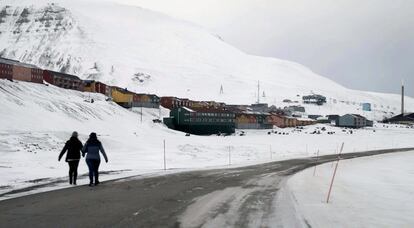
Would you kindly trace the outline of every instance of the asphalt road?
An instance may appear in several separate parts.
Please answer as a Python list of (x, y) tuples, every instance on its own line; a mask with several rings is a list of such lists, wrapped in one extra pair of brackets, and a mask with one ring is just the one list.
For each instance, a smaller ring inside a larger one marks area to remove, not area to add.
[[(272, 210), (272, 201), (287, 177), (303, 169), (319, 164), (335, 160), (337, 155), (322, 156), (318, 159), (313, 158), (295, 159), (239, 168), (202, 171), (194, 171), (140, 179), (132, 178), (105, 182), (96, 187), (82, 186), (31, 195), (0, 202), (0, 227), (146, 227), (219, 227), (223, 226), (238, 227), (265, 227), (269, 225), (267, 220)], [(341, 159), (345, 159), (389, 153), (413, 150), (413, 148), (405, 149), (371, 151), (360, 153), (341, 154)]]

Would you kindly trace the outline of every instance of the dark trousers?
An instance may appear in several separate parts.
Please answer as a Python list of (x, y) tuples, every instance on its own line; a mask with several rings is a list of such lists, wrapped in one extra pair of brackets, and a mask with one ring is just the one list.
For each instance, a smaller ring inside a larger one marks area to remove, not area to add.
[[(100, 160), (92, 159), (86, 159), (86, 162), (88, 166), (89, 170), (89, 174), (90, 184), (95, 183), (95, 184), (99, 183), (99, 171)], [(95, 182), (93, 182), (93, 177), (95, 177)]]
[(73, 161), (68, 161), (69, 169), (69, 183), (71, 184), (73, 184), (71, 183), (76, 184), (78, 172), (77, 174), (77, 171), (79, 163), (79, 160), (75, 160)]

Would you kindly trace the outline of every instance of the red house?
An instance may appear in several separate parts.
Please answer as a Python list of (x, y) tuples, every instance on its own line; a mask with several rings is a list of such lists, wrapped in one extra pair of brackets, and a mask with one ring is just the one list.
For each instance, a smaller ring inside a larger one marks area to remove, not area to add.
[(71, 89), (75, 90), (82, 91), (84, 90), (84, 86), (83, 82), (80, 78), (76, 76), (63, 73), (46, 70), (44, 70), (43, 73), (43, 79), (47, 82), (58, 87), (64, 88), (67, 89)]
[(39, 83), (43, 83), (43, 70), (34, 65), (19, 62), (19, 61), (12, 60), (3, 58), (0, 58), (0, 78), (2, 78), (12, 80), (26, 81), (30, 82)]
[(165, 107), (163, 108), (171, 109), (182, 106), (182, 100), (176, 97), (161, 97), (160, 102), (161, 106)]
[(101, 82), (92, 80), (85, 80), (84, 83), (84, 90), (85, 92), (89, 92), (100, 93), (105, 95), (109, 97), (111, 97), (111, 87)]

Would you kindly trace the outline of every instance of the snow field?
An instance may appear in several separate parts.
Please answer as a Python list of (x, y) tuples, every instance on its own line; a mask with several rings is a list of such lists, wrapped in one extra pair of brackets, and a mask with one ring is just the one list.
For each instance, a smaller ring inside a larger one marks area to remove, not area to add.
[(310, 168), (299, 173), (290, 178), (275, 203), (276, 210), (283, 211), (284, 215), (274, 216), (282, 224), (287, 227), (291, 226), (332, 227), (412, 227), (414, 220), (412, 215), (414, 200), (412, 196), (414, 192), (414, 186), (412, 181), (414, 177), (414, 169), (412, 165), (414, 161), (414, 151), (390, 154), (340, 161), (329, 204), (326, 203), (327, 194), (334, 167), (330, 162), (316, 167), (316, 176), (313, 176), (314, 168)]

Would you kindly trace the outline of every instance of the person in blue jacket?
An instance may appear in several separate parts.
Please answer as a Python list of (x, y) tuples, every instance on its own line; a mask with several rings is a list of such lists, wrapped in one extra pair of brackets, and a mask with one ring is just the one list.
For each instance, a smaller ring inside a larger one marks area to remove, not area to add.
[(72, 184), (76, 185), (78, 172), (77, 174), (77, 172), (79, 163), (81, 156), (81, 151), (83, 146), (81, 142), (78, 138), (78, 134), (75, 130), (72, 134), (71, 138), (66, 142), (64, 147), (60, 153), (58, 159), (58, 161), (60, 161), (63, 155), (67, 152), (66, 159), (64, 160), (68, 163), (69, 167), (69, 183)]
[[(99, 180), (99, 172), (100, 158), (100, 154), (101, 152), (107, 164), (108, 160), (108, 159), (104, 149), (101, 142), (97, 139), (97, 134), (93, 132), (89, 135), (89, 138), (85, 144), (82, 150), (82, 155), (84, 158), (86, 153), (86, 162), (88, 166), (89, 170), (89, 176), (90, 182), (89, 186), (97, 185), (100, 183)], [(95, 178), (95, 182), (94, 183), (93, 178)]]

